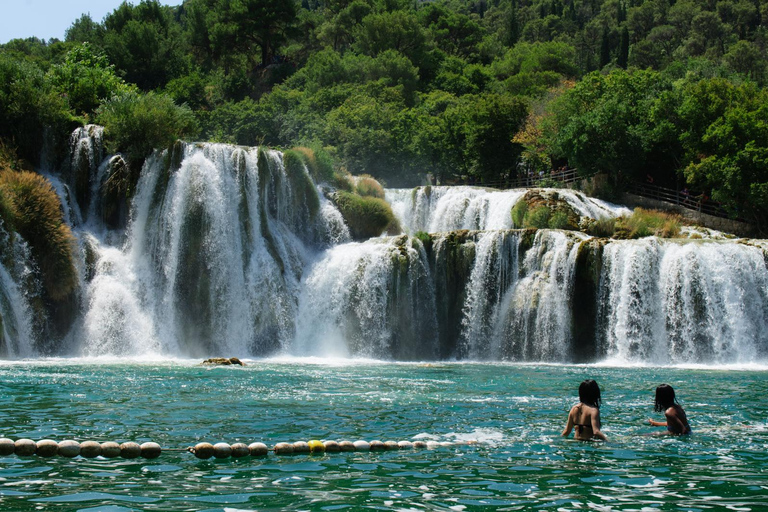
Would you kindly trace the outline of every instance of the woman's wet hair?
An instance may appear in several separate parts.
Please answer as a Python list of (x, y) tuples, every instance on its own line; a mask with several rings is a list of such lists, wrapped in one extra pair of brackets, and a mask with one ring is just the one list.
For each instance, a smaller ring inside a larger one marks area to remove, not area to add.
[(677, 403), (674, 390), (669, 384), (661, 384), (656, 389), (654, 410), (658, 412), (662, 412), (671, 407)]
[(581, 402), (587, 405), (599, 408), (601, 404), (601, 397), (600, 388), (594, 379), (587, 379), (582, 382), (579, 387), (579, 398)]

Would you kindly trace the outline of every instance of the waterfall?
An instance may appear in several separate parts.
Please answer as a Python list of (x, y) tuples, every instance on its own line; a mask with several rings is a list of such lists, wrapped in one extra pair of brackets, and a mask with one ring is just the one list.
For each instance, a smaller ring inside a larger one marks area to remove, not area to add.
[(296, 339), (291, 351), (300, 355), (324, 355), (408, 359), (434, 359), (437, 355), (437, 323), (435, 315), (434, 292), (425, 251), (417, 239), (403, 236), (385, 239), (374, 239), (364, 243), (351, 243), (335, 247), (325, 252), (319, 260), (312, 265), (305, 278), (299, 304)]
[(488, 232), (480, 234), (476, 247), (476, 257), (469, 280), (467, 299), (463, 309), (462, 340), (466, 356), (473, 359), (529, 361), (533, 360), (566, 361), (569, 356), (571, 329), (571, 299), (576, 255), (582, 237), (569, 235), (561, 231), (539, 230), (535, 235), (531, 245), (520, 259), (522, 232)]
[(614, 242), (605, 247), (604, 263), (606, 267), (600, 287), (600, 325), (604, 327), (601, 340), (606, 357), (622, 360), (658, 363), (706, 362), (741, 363), (764, 359), (768, 353), (768, 275), (765, 252), (761, 248), (739, 243), (712, 241), (662, 241), (652, 238), (634, 241)]
[[(134, 200), (127, 237), (124, 247), (97, 247), (98, 257), (94, 278), (88, 287), (88, 300), (83, 325), (84, 354), (116, 354), (167, 353), (193, 356), (224, 353), (265, 354), (287, 345), (293, 336), (300, 279), (312, 250), (349, 236), (340, 225), (338, 212), (324, 199), (316, 215), (307, 210), (302, 194), (282, 164), (281, 153), (214, 144), (183, 145), (177, 157), (166, 152), (153, 154), (145, 163)], [(174, 157), (178, 159), (178, 168), (173, 167)]]
[[(332, 186), (315, 184), (299, 158), (276, 151), (219, 144), (179, 143), (169, 150), (155, 152), (145, 162), (134, 190), (125, 187), (128, 170), (120, 155), (104, 155), (101, 127), (86, 126), (72, 133), (71, 156), (61, 175), (49, 175), (78, 241), (79, 287), (70, 305), (77, 315), (66, 339), (47, 337), (48, 314), (42, 304), (38, 272), (22, 236), (0, 230), (0, 313), (2, 320), (0, 351), (5, 357), (30, 357), (40, 353), (127, 356), (267, 356), (275, 354), (417, 360), (445, 359), (498, 361), (592, 362), (606, 360), (630, 364), (714, 364), (762, 362), (768, 359), (768, 242), (756, 240), (667, 239), (615, 240), (593, 238), (579, 232), (550, 229), (514, 229), (511, 210), (524, 197), (531, 205), (566, 209), (570, 217), (604, 218), (630, 214), (629, 209), (587, 197), (577, 191), (548, 189), (499, 191), (470, 187), (424, 187), (384, 192), (405, 233), (353, 243), (343, 216), (332, 202)], [(134, 192), (127, 210), (125, 195)], [(687, 236), (702, 236), (690, 228)]]
[[(450, 187), (444, 186), (433, 187), (429, 186), (412, 189), (385, 189), (385, 196), (400, 221), (402, 228), (406, 233), (413, 234), (420, 231), (432, 233), (465, 229), (472, 230), (490, 230), (509, 229), (514, 227), (511, 215), (511, 209), (526, 193), (527, 189), (518, 189), (501, 191), (465, 186)], [(551, 190), (543, 189), (547, 193), (556, 193), (572, 207), (579, 215), (598, 219), (632, 214), (629, 209), (600, 200), (586, 197), (582, 193), (564, 189)]]

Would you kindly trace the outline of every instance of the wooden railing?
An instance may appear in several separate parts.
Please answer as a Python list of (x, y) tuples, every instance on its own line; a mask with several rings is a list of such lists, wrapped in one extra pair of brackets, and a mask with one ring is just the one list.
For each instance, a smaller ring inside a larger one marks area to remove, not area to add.
[(658, 200), (678, 205), (688, 209), (700, 212), (705, 214), (723, 218), (732, 218), (732, 215), (723, 208), (721, 204), (708, 198), (704, 193), (688, 191), (686, 189), (680, 190), (670, 189), (655, 185), (646, 183), (635, 183), (629, 190), (630, 193), (651, 199)]
[(584, 177), (578, 175), (576, 169), (565, 169), (546, 173), (531, 174), (527, 176), (520, 176), (513, 179), (490, 181), (465, 181), (463, 184), (475, 185), (484, 187), (505, 189), (524, 188), (536, 188), (545, 187), (554, 182), (561, 184), (566, 184), (576, 182)]

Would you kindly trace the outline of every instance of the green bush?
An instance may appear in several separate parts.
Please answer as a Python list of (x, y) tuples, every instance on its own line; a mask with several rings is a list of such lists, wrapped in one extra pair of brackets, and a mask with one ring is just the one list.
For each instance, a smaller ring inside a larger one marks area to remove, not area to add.
[(570, 225), (567, 213), (562, 211), (556, 211), (550, 216), (548, 223), (548, 227), (551, 229), (569, 229)]
[(319, 147), (296, 147), (292, 149), (301, 156), (304, 162), (313, 178), (317, 183), (333, 181), (334, 177), (333, 161), (328, 152)]
[(524, 220), (526, 215), (528, 211), (528, 205), (526, 201), (521, 199), (514, 206), (511, 211), (512, 220), (514, 228), (520, 228), (524, 226)]
[(193, 112), (185, 105), (177, 106), (169, 95), (152, 93), (142, 94), (135, 91), (125, 91), (104, 102), (97, 110), (97, 122), (105, 127), (104, 135), (106, 147), (112, 152), (121, 152), (126, 154), (131, 175), (122, 177), (123, 187), (130, 196), (138, 179), (138, 174), (144, 159), (156, 148), (168, 147), (179, 138), (194, 136), (197, 132), (197, 125)]
[(389, 204), (381, 199), (370, 197), (364, 197), (343, 191), (339, 191), (334, 194), (334, 202), (343, 216), (352, 236), (356, 240), (363, 240), (381, 235), (391, 226), (395, 224), (396, 220)]
[(525, 216), (523, 227), (528, 228), (532, 228), (543, 229), (549, 227), (549, 221), (551, 213), (549, 208), (542, 206), (531, 210), (529, 210)]
[(355, 189), (358, 194), (362, 196), (373, 197), (384, 199), (385, 195), (382, 185), (374, 178), (368, 175), (363, 175), (358, 177)]
[(78, 279), (74, 264), (74, 237), (63, 219), (61, 203), (49, 181), (39, 174), (25, 171), (19, 172), (4, 170), (0, 175), (0, 213), (10, 228), (17, 232), (29, 244), (32, 255), (38, 266), (44, 288), (49, 298), (55, 301), (63, 299), (70, 294), (77, 285)]

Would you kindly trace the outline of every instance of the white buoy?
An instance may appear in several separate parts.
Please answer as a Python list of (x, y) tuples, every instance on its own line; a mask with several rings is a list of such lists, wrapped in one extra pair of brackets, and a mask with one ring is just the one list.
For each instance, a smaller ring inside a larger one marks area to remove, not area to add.
[(268, 454), (269, 450), (266, 444), (259, 442), (253, 442), (248, 447), (251, 456), (265, 456)]
[(383, 442), (382, 442), (378, 440), (374, 440), (370, 442), (370, 451), (382, 451), (386, 449), (386, 447)]
[(358, 440), (353, 443), (354, 446), (356, 451), (370, 451), (371, 447), (370, 443), (367, 442), (363, 440)]
[(274, 446), (273, 450), (275, 454), (280, 455), (294, 454), (294, 448), (292, 444), (282, 442), (284, 443), (278, 443)]
[(413, 443), (409, 441), (400, 441), (399, 440), (398, 445), (400, 449), (413, 449), (414, 447)]
[(211, 458), (214, 454), (214, 448), (212, 444), (205, 442), (201, 442), (196, 445), (192, 448), (190, 450), (197, 458), (202, 459), (207, 459)]
[(47, 439), (37, 441), (36, 446), (36, 455), (43, 457), (51, 457), (57, 454), (58, 449), (58, 445), (55, 441)]
[(214, 450), (214, 457), (218, 459), (222, 459), (229, 458), (232, 453), (232, 448), (228, 443), (220, 442), (213, 445)]
[(300, 441), (292, 443), (293, 449), (293, 453), (295, 454), (299, 454), (310, 453), (311, 450), (309, 445), (307, 442)]
[(239, 458), (247, 456), (251, 453), (247, 444), (241, 443), (236, 443), (231, 445), (232, 455), (233, 458)]
[(423, 441), (414, 441), (413, 443), (413, 447), (416, 448), (422, 449), (427, 448), (427, 443)]
[(152, 442), (146, 442), (140, 445), (141, 457), (148, 459), (154, 459), (159, 457), (162, 451), (161, 447), (158, 443)]
[(332, 440), (328, 440), (323, 442), (325, 452), (328, 452), (335, 453), (340, 451), (340, 447), (338, 442)]
[(440, 447), (440, 443), (435, 441), (427, 441), (426, 446), (429, 449), (435, 449)]
[(0, 438), (0, 456), (7, 456), (11, 455), (15, 453), (15, 444), (13, 440), (6, 438)]
[(36, 444), (33, 440), (27, 439), (20, 439), (15, 441), (15, 454), (21, 456), (30, 456), (35, 454), (36, 448)]
[(340, 451), (343, 452), (351, 452), (355, 451), (355, 446), (352, 442), (348, 441), (342, 441), (340, 442), (339, 443)]
[(58, 448), (57, 452), (60, 456), (69, 458), (73, 458), (80, 454), (80, 444), (73, 440), (64, 440), (58, 444)]
[(125, 442), (120, 445), (121, 453), (121, 457), (127, 459), (133, 459), (137, 458), (141, 456), (141, 448), (139, 444), (134, 442)]
[(397, 450), (400, 448), (398, 442), (394, 441), (386, 441), (385, 443), (384, 441), (385, 449), (388, 450)]
[(80, 444), (80, 456), (87, 458), (95, 458), (101, 454), (101, 447), (100, 443), (93, 441), (86, 441)]
[(114, 458), (119, 457), (121, 453), (121, 449), (119, 444), (115, 442), (109, 441), (101, 444), (101, 455), (106, 458)]

